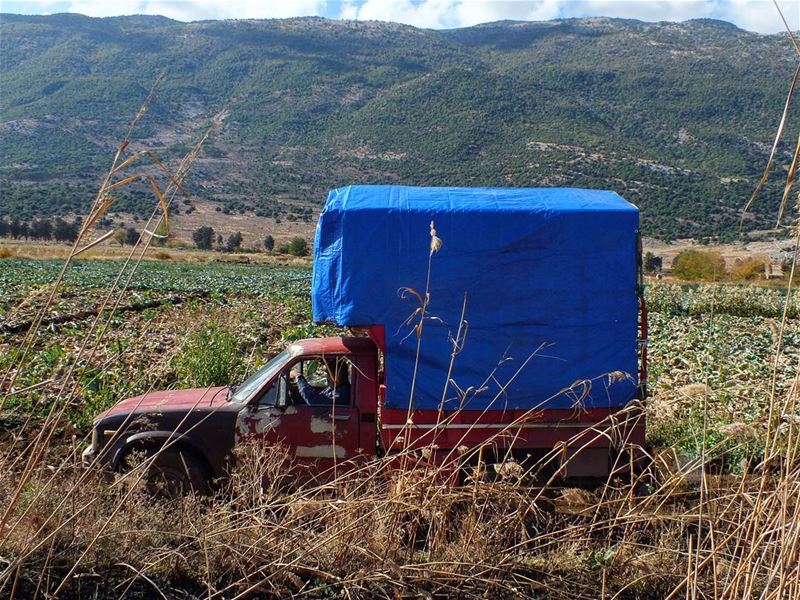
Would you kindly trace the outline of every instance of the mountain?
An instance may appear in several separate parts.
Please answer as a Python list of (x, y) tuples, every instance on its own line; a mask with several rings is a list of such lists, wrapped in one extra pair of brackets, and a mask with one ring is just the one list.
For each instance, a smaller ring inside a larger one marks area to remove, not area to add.
[[(495, 23), (454, 30), (426, 30), (392, 23), (335, 21), (318, 18), (180, 23), (161, 17), (138, 16), (98, 19), (72, 14), (29, 16), (3, 14), (0, 23), (0, 212), (25, 217), (84, 212), (130, 121), (160, 70), (167, 75), (134, 137), (133, 149), (153, 149), (173, 166), (217, 111), (227, 107), (230, 117), (206, 147), (187, 184), (196, 204), (231, 214), (301, 222), (310, 221), (331, 188), (351, 183), (483, 186), (579, 186), (614, 190), (641, 207), (645, 235), (666, 238), (692, 237), (729, 239), (737, 234), (740, 211), (764, 167), (797, 59), (785, 35), (751, 34), (725, 22), (706, 20), (656, 24), (605, 18)], [(778, 168), (745, 225), (749, 231), (772, 226), (792, 147), (781, 145)], [(125, 189), (115, 209), (141, 215), (153, 204), (148, 189)], [(786, 140), (797, 139), (800, 110), (794, 103)]]

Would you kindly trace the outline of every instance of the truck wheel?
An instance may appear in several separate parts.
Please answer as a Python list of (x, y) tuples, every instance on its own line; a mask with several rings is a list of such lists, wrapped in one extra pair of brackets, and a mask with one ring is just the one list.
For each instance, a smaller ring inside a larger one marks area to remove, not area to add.
[(199, 495), (209, 494), (209, 482), (207, 474), (203, 466), (191, 453), (177, 449), (168, 449), (157, 454), (146, 475), (146, 486), (149, 492), (155, 495), (171, 498), (176, 498), (187, 495), (192, 492)]

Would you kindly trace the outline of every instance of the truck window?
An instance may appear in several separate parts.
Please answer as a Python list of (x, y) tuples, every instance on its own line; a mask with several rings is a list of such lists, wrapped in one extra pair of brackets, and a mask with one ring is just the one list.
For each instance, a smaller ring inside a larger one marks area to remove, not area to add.
[[(290, 357), (289, 351), (285, 350), (276, 356), (247, 379), (238, 387), (232, 397), (232, 401), (243, 404), (254, 398), (255, 394), (262, 390), (263, 386), (280, 370)], [(261, 399), (258, 404), (262, 404)]]
[(309, 357), (292, 366), (290, 379), (291, 383), (290, 394), (295, 404), (317, 406), (332, 406), (334, 402), (338, 406), (352, 406), (351, 365), (345, 357), (322, 356), (320, 357)]
[(303, 374), (310, 385), (317, 388), (324, 388), (327, 384), (328, 378), (327, 369), (320, 359), (311, 359), (303, 362)]
[(278, 396), (279, 389), (286, 387), (281, 385), (282, 381), (282, 378), (276, 382), (263, 392), (259, 398), (257, 403), (259, 407), (270, 406), (276, 406), (276, 403)]

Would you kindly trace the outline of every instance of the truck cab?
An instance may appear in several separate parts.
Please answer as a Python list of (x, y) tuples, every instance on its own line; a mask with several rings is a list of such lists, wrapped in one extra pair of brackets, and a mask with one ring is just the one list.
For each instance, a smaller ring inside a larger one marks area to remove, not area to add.
[[(152, 458), (147, 476), (150, 483), (177, 491), (193, 488), (202, 492), (209, 491), (213, 480), (226, 477), (233, 464), (236, 445), (246, 444), (281, 445), (288, 449), (298, 479), (326, 480), (334, 476), (339, 470), (375, 454), (378, 386), (377, 347), (367, 337), (335, 337), (301, 340), (293, 343), (237, 386), (158, 391), (127, 399), (99, 415), (94, 421), (91, 445), (84, 451), (83, 460), (86, 465), (100, 465), (112, 471), (124, 470), (136, 451)], [(332, 379), (338, 380), (345, 391), (332, 398), (324, 394)], [(305, 397), (299, 388), (307, 385)]]
[[(244, 405), (237, 415), (233, 439), (234, 444), (251, 443), (281, 444), (287, 447), (297, 463), (303, 465), (317, 477), (324, 476), (339, 463), (376, 454), (377, 393), (377, 354), (375, 344), (368, 338), (338, 337), (304, 340), (292, 344), (234, 392), (233, 397)], [(305, 394), (301, 392), (300, 385), (305, 385)]]

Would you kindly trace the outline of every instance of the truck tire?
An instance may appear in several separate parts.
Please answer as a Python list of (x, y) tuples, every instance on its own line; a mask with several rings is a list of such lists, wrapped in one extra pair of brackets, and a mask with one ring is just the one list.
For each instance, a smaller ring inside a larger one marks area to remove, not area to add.
[(200, 495), (206, 495), (210, 492), (209, 478), (203, 465), (192, 453), (179, 449), (168, 449), (157, 453), (146, 474), (146, 486), (149, 492), (155, 495), (170, 498), (178, 498), (193, 493)]

